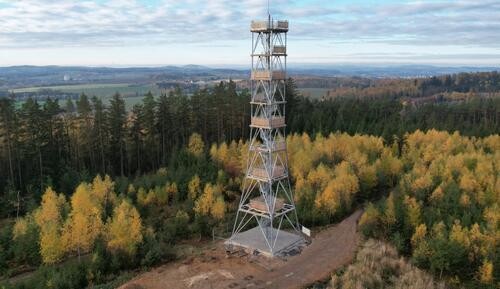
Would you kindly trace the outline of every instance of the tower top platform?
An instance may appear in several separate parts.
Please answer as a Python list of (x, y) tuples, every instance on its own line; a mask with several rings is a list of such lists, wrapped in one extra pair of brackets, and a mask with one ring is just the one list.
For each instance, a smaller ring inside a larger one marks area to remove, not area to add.
[(251, 24), (251, 32), (288, 32), (288, 21), (286, 20), (265, 20), (263, 21), (252, 21)]

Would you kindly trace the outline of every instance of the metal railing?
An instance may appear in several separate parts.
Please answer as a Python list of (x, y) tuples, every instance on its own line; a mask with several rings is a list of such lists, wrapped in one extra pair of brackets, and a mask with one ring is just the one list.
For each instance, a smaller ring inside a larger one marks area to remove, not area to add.
[(272, 20), (270, 21), (252, 21), (251, 24), (251, 30), (253, 31), (274, 30), (284, 30), (284, 31), (288, 30), (289, 24), (288, 26), (288, 21), (276, 20)]

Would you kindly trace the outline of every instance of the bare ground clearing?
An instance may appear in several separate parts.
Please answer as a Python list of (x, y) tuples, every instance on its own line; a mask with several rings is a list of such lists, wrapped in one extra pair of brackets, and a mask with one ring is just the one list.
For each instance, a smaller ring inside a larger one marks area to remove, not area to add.
[(236, 257), (226, 258), (222, 242), (218, 242), (216, 247), (203, 253), (197, 257), (164, 265), (142, 274), (120, 287), (122, 289), (172, 289), (179, 288), (204, 289), (219, 288), (236, 289), (251, 288), (255, 289), (268, 288), (278, 289), (283, 288), (302, 288), (317, 281), (327, 279), (333, 271), (351, 262), (354, 256), (360, 237), (357, 231), (357, 221), (363, 211), (358, 210), (338, 224), (321, 231), (314, 236), (311, 244), (303, 250), (301, 254), (291, 257), (286, 260), (275, 259), (271, 260), (264, 257)]

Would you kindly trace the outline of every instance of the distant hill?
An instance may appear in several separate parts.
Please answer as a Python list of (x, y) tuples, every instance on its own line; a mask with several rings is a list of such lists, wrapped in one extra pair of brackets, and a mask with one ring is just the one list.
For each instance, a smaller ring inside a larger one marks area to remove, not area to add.
[(22, 87), (62, 85), (92, 83), (147, 83), (163, 81), (182, 80), (210, 80), (228, 78), (239, 78), (246, 77), (247, 72), (242, 70), (228, 69), (220, 69), (194, 65), (188, 65), (186, 66), (142, 67), (113, 68), (109, 67), (91, 67), (69, 66), (22, 66), (0, 67), (0, 89), (9, 89)]
[(328, 76), (328, 77), (337, 76), (356, 76), (363, 77), (384, 78), (388, 77), (393, 78), (406, 77), (410, 78), (436, 76), (448, 74), (454, 74), (462, 72), (483, 72), (496, 71), (500, 70), (500, 67), (485, 67), (463, 66), (455, 67), (424, 65), (383, 65), (379, 66), (371, 65), (310, 65), (306, 64), (302, 65), (292, 64), (288, 66), (289, 74), (305, 75)]
[[(244, 79), (249, 77), (249, 69), (238, 66), (223, 68), (215, 68), (197, 65), (187, 65), (183, 66), (141, 67), (126, 67), (122, 68), (112, 67), (57, 66), (22, 66), (0, 67), (0, 90), (26, 87), (98, 83), (152, 83), (176, 81), (212, 81), (222, 79)], [(470, 66), (456, 67), (447, 67), (424, 65), (388, 65), (384, 66), (364, 65), (329, 65), (307, 64), (290, 64), (287, 69), (291, 77), (304, 76), (334, 77), (339, 76), (352, 76), (373, 78), (402, 77), (426, 77), (463, 72), (480, 72), (500, 70), (500, 67), (474, 67)]]

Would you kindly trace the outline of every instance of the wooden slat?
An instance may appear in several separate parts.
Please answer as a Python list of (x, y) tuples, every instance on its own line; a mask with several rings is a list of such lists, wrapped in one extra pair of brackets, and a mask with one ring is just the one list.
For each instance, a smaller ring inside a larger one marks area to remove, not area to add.
[(266, 118), (256, 117), (252, 117), (251, 120), (251, 125), (256, 127), (271, 128), (276, 128), (285, 126), (285, 118), (283, 117), (274, 117), (270, 119)]
[(267, 179), (270, 177), (273, 179), (279, 178), (285, 175), (285, 170), (283, 166), (276, 166), (273, 171), (272, 176), (269, 176), (267, 172), (264, 168), (254, 168), (250, 171), (250, 175), (261, 179)]

